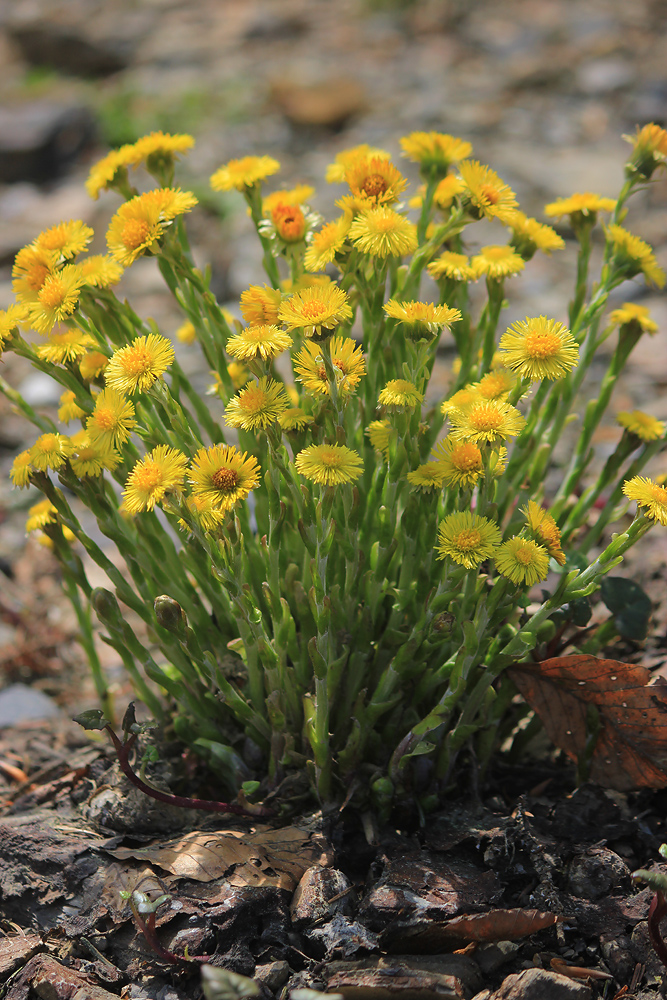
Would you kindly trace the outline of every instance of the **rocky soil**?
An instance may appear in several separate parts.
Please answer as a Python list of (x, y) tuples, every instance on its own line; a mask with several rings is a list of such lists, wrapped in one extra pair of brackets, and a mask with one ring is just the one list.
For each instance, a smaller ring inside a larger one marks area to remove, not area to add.
[[(240, 197), (212, 195), (207, 178), (223, 161), (250, 153), (270, 153), (282, 162), (281, 186), (304, 181), (316, 186), (315, 206), (327, 215), (337, 194), (323, 182), (325, 168), (339, 150), (364, 141), (399, 154), (399, 137), (419, 128), (461, 135), (514, 188), (525, 211), (540, 217), (544, 203), (577, 190), (616, 194), (628, 148), (621, 138), (639, 124), (667, 119), (667, 7), (657, 0), (335, 0), (0, 0), (0, 309), (11, 303), (11, 265), (15, 251), (60, 219), (82, 218), (95, 228), (99, 249), (115, 196), (89, 201), (83, 186), (89, 167), (108, 147), (156, 128), (194, 133), (197, 143), (179, 178), (201, 198), (190, 229), (198, 260), (212, 262), (216, 293), (234, 311), (244, 286), (261, 278), (259, 256)], [(393, 996), (392, 980), (402, 996), (493, 996), (493, 1000), (611, 998), (625, 986), (627, 996), (656, 997), (662, 972), (646, 943), (647, 893), (631, 888), (629, 871), (651, 863), (663, 838), (661, 797), (608, 797), (593, 789), (568, 798), (573, 776), (559, 772), (505, 780), (474, 815), (462, 812), (434, 819), (422, 832), (363, 832), (343, 824), (325, 830), (346, 893), (338, 907), (288, 912), (297, 880), (232, 893), (226, 864), (207, 885), (205, 900), (197, 879), (178, 883), (174, 900), (157, 920), (168, 946), (216, 955), (216, 961), (245, 975), (257, 975), (264, 996), (279, 995), (285, 984), (340, 990), (347, 996)], [(0, 982), (14, 974), (6, 1000), (37, 996), (106, 1000), (112, 996), (174, 1000), (200, 996), (190, 968), (160, 966), (117, 901), (98, 904), (103, 887), (114, 893), (122, 876), (105, 852), (121, 845), (121, 833), (84, 817), (79, 808), (107, 782), (108, 757), (66, 721), (95, 700), (50, 555), (23, 537), (26, 509), (37, 498), (12, 491), (6, 475), (14, 455), (32, 442), (35, 433), (0, 399), (0, 666), (0, 793), (8, 801), (0, 842), (4, 873)], [(431, 921), (505, 906), (552, 910), (568, 919), (519, 942), (483, 945), (471, 955), (414, 957), (416, 913)], [(613, 397), (613, 411), (640, 408), (667, 420), (667, 307), (664, 297), (635, 280), (618, 289), (616, 301), (637, 300), (650, 307), (661, 333), (640, 343)], [(566, 230), (567, 251), (534, 262), (509, 284), (508, 322), (541, 313), (563, 319), (572, 281), (574, 243)], [(170, 335), (183, 320), (163, 290), (153, 263), (145, 259), (128, 271), (122, 289), (140, 315), (152, 317)], [(628, 226), (654, 245), (661, 265), (667, 266), (667, 178), (661, 176), (632, 206)], [(646, 585), (657, 603), (664, 591), (667, 544), (655, 533), (624, 571)], [(55, 408), (61, 389), (7, 354), (0, 373), (34, 405)], [(130, 696), (115, 653), (101, 650), (120, 704)], [(613, 980), (563, 979), (557, 960), (613, 975)], [(600, 461), (612, 450), (619, 430), (610, 422), (596, 437)], [(203, 391), (209, 379), (197, 359), (180, 346), (182, 361)], [(665, 635), (664, 616), (655, 621), (660, 646)], [(164, 879), (165, 871), (155, 864), (147, 873)], [(407, 856), (415, 863), (408, 875), (400, 865)], [(91, 565), (90, 581), (105, 584)], [(660, 665), (661, 647), (648, 665)]]

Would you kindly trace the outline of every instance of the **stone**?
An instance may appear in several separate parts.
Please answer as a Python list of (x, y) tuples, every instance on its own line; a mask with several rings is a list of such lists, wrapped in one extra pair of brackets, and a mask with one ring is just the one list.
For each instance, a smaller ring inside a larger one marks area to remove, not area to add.
[(16, 108), (0, 107), (0, 181), (4, 183), (27, 182), (44, 183), (52, 181), (65, 174), (82, 152), (92, 143), (95, 132), (95, 124), (91, 111), (83, 105), (60, 104), (44, 100), (20, 105)]
[(588, 986), (556, 973), (537, 968), (532, 968), (506, 977), (500, 988), (491, 994), (487, 991), (475, 996), (472, 1000), (590, 1000), (592, 993)]
[[(350, 913), (352, 906), (351, 884), (343, 873), (335, 869), (314, 867), (307, 870), (302, 877), (294, 893), (290, 908), (293, 923), (297, 927), (304, 927), (318, 920), (328, 919), (335, 913)], [(346, 894), (338, 899), (331, 899), (344, 892)]]
[(279, 960), (256, 966), (253, 978), (260, 983), (264, 985), (269, 989), (276, 992), (284, 986), (290, 975), (290, 969), (288, 963), (283, 960)]
[(56, 717), (60, 714), (60, 710), (53, 700), (41, 691), (23, 684), (17, 683), (9, 686), (0, 692), (0, 727), (11, 726), (26, 720)]

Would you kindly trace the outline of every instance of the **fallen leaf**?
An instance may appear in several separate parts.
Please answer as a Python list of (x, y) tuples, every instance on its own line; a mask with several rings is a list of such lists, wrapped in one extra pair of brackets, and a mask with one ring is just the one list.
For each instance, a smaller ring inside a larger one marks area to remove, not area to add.
[(154, 864), (178, 877), (207, 882), (225, 876), (228, 883), (235, 886), (274, 886), (293, 891), (306, 870), (314, 865), (329, 866), (333, 860), (323, 840), (294, 827), (275, 829), (263, 827), (250, 832), (236, 831), (224, 831), (212, 833), (193, 832), (167, 841), (156, 842), (143, 848), (118, 848), (107, 852), (119, 860), (134, 859)]
[(586, 979), (609, 980), (613, 979), (613, 976), (600, 970), (590, 969), (574, 966), (570, 966), (562, 959), (558, 957), (553, 957), (550, 962), (551, 967), (555, 972), (573, 979)]
[(395, 953), (399, 948), (409, 953), (434, 954), (448, 949), (462, 941), (478, 943), (520, 939), (556, 924), (565, 918), (556, 914), (529, 909), (496, 909), (484, 913), (463, 915), (441, 922), (422, 920), (420, 925), (415, 927), (390, 926), (381, 938), (382, 948)]
[(599, 713), (599, 732), (590, 760), (589, 779), (603, 786), (625, 791), (646, 787), (659, 788), (667, 786), (667, 683), (661, 678), (649, 685), (652, 675), (645, 667), (587, 655), (572, 655), (542, 661), (536, 664), (522, 664), (510, 669), (509, 675), (524, 698), (539, 716), (552, 742), (574, 759), (579, 759), (588, 749), (587, 711), (593, 705)]

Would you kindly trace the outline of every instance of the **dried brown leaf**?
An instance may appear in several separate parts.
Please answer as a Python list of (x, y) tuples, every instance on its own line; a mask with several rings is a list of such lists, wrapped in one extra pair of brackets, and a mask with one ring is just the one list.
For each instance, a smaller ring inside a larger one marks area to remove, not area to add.
[(156, 842), (143, 848), (120, 848), (107, 852), (120, 860), (131, 858), (154, 864), (178, 877), (207, 882), (225, 876), (229, 884), (237, 886), (274, 886), (293, 891), (305, 871), (314, 865), (328, 866), (332, 860), (324, 842), (297, 828), (291, 827), (275, 830), (265, 826), (250, 832), (226, 831), (211, 833), (194, 832), (166, 841)]
[(509, 675), (525, 699), (540, 717), (551, 740), (574, 759), (579, 759), (587, 749), (589, 734), (586, 720), (589, 705), (595, 705), (599, 714), (600, 728), (590, 761), (590, 779), (601, 785), (623, 791), (645, 787), (660, 788), (667, 786), (667, 683), (661, 679), (650, 684), (652, 674), (642, 666), (586, 655), (574, 655), (554, 658), (535, 664), (522, 664), (510, 669)]

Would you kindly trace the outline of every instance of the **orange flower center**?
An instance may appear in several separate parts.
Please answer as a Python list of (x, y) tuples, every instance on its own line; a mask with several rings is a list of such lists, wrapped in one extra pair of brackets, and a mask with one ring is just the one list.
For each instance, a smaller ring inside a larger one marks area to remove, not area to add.
[(477, 547), (478, 547), (481, 541), (481, 533), (476, 529), (468, 529), (460, 532), (455, 539), (455, 544), (458, 549), (464, 551), (468, 551)]
[(322, 300), (314, 299), (302, 304), (301, 311), (303, 318), (317, 323), (322, 317), (326, 315), (327, 311), (325, 304)]
[(139, 219), (130, 219), (126, 221), (121, 234), (121, 241), (126, 248), (131, 251), (136, 249), (148, 241), (149, 231), (149, 225), (145, 220)]
[(304, 215), (301, 209), (298, 205), (286, 205), (279, 203), (272, 212), (272, 218), (277, 231), (281, 238), (286, 242), (297, 242), (301, 240), (305, 234), (306, 224)]
[(528, 355), (532, 358), (541, 359), (553, 357), (558, 353), (562, 346), (560, 338), (557, 333), (546, 331), (531, 330), (526, 334), (525, 341), (525, 348)]
[(524, 545), (517, 548), (514, 554), (516, 559), (522, 566), (527, 567), (533, 562), (533, 550), (528, 546)]
[(151, 371), (153, 360), (151, 353), (147, 348), (137, 345), (129, 350), (125, 356), (119, 359), (123, 371), (127, 376), (132, 377), (140, 375)]
[(41, 289), (47, 277), (50, 272), (47, 266), (43, 264), (33, 263), (30, 268), (30, 270), (25, 279), (30, 288), (37, 292)]
[(216, 470), (212, 477), (212, 482), (216, 489), (222, 492), (232, 492), (238, 484), (238, 474), (236, 470), (227, 467), (223, 467)]
[(320, 451), (319, 457), (322, 464), (328, 467), (336, 467), (339, 463), (339, 455), (332, 449), (330, 450), (324, 449)]
[(500, 193), (495, 187), (489, 184), (483, 184), (479, 189), (481, 198), (492, 205), (496, 205), (500, 199)]
[(162, 473), (159, 467), (155, 465), (150, 465), (141, 468), (136, 471), (134, 478), (134, 484), (137, 489), (142, 492), (149, 493), (162, 484)]
[(243, 393), (241, 397), (241, 403), (244, 409), (252, 413), (260, 413), (266, 404), (266, 393), (258, 386), (252, 386)]
[(651, 491), (654, 500), (662, 504), (667, 504), (667, 488), (660, 486), (656, 484), (651, 485)]
[(94, 421), (98, 428), (104, 431), (112, 430), (116, 424), (116, 418), (112, 409), (110, 408), (100, 408), (95, 411), (94, 417)]
[(469, 413), (469, 417), (472, 424), (478, 431), (495, 430), (502, 424), (503, 416), (499, 411), (483, 408), (472, 408)]
[(362, 190), (368, 197), (377, 197), (385, 193), (388, 188), (388, 182), (381, 174), (377, 173), (368, 176), (364, 181), (362, 185)]
[(55, 277), (41, 288), (38, 297), (40, 302), (45, 309), (55, 309), (62, 306), (67, 294), (67, 289), (59, 278)]
[(57, 438), (55, 434), (45, 434), (40, 441), (40, 450), (45, 454), (50, 452), (59, 451), (58, 442)]
[(464, 443), (454, 448), (451, 457), (453, 465), (460, 471), (476, 471), (480, 469), (482, 465), (481, 452), (473, 443)]

